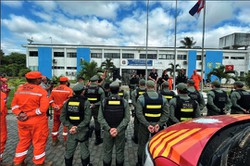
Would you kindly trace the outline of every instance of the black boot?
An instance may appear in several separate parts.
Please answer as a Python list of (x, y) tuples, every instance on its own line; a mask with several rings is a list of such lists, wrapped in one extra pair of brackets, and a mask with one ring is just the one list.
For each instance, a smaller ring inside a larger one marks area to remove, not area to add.
[(103, 166), (111, 166), (111, 161), (108, 163), (107, 163), (103, 161)]
[(118, 163), (117, 159), (116, 162), (116, 166), (123, 166), (124, 165), (124, 161)]
[(66, 159), (65, 157), (65, 166), (72, 166), (73, 160), (73, 155), (70, 159)]
[(101, 131), (99, 130), (95, 130), (96, 140), (95, 141), (95, 145), (99, 145), (99, 144), (103, 143), (103, 139), (101, 137)]
[(82, 165), (83, 166), (92, 166), (92, 164), (90, 162), (90, 156), (89, 156), (85, 159), (81, 159)]

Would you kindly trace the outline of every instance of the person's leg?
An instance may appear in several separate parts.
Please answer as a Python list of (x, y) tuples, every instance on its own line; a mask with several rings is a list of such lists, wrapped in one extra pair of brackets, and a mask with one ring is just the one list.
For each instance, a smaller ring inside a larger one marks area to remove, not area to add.
[(123, 131), (119, 131), (121, 132), (119, 133), (118, 134), (115, 138), (115, 142), (116, 154), (116, 165), (119, 166), (123, 166), (124, 162), (124, 157), (125, 141), (125, 130), (121, 130)]
[(108, 131), (104, 131), (103, 134), (104, 139), (102, 140), (104, 141), (103, 144), (103, 162), (105, 166), (110, 166), (112, 161), (112, 152), (114, 144), (114, 140), (110, 135)]
[(54, 111), (53, 121), (52, 136), (53, 145), (55, 146), (58, 142), (58, 140), (59, 128), (61, 123), (59, 117), (60, 119), (60, 114)]

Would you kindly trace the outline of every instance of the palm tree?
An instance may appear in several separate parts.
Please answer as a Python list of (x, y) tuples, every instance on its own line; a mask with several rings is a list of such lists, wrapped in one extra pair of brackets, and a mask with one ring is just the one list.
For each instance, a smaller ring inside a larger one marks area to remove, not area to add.
[(78, 76), (84, 76), (85, 79), (88, 80), (93, 76), (97, 74), (98, 66), (97, 68), (97, 63), (94, 61), (89, 62), (85, 61), (82, 61), (80, 65), (81, 65), (82, 68), (81, 69), (78, 74)]
[[(222, 65), (221, 66), (217, 68), (213, 68), (207, 75), (207, 78), (211, 80), (211, 76), (214, 75), (221, 81), (221, 79), (224, 79), (222, 78), (226, 79), (226, 84), (228, 83), (230, 79), (237, 80), (238, 75), (237, 72), (238, 71), (225, 71), (225, 67), (226, 66)], [(234, 75), (231, 75), (232, 74)]]
[[(172, 67), (165, 69), (168, 71), (170, 71), (170, 74), (173, 78), (174, 68), (174, 64), (173, 63), (169, 63), (169, 65)], [(177, 67), (180, 67), (180, 65), (178, 64), (175, 65), (175, 69), (177, 72)]]
[(186, 48), (192, 48), (196, 43), (196, 41), (194, 41), (193, 37), (184, 37), (184, 39), (179, 42)]
[(105, 60), (107, 61), (102, 62), (101, 67), (101, 69), (103, 69), (107, 71), (107, 75), (105, 80), (107, 81), (110, 80), (111, 76), (112, 77), (111, 71), (112, 73), (113, 69), (117, 68), (116, 67), (112, 61), (112, 59), (110, 58), (108, 59)]

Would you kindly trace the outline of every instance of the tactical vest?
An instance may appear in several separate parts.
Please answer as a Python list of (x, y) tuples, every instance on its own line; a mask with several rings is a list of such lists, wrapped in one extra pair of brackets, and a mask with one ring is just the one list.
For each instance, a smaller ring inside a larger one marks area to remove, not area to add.
[(86, 96), (88, 101), (92, 104), (96, 103), (100, 101), (101, 94), (98, 93), (99, 89), (99, 86), (94, 86), (96, 87), (91, 86), (93, 87), (89, 87), (86, 91), (85, 97)]
[(139, 96), (144, 94), (146, 91), (146, 89), (143, 90), (139, 88), (137, 88), (136, 91), (136, 102)]
[[(213, 100), (214, 105), (215, 105), (221, 110), (221, 114), (225, 114), (223, 112), (223, 108), (224, 108), (227, 102), (227, 93), (224, 91), (222, 91), (222, 93), (217, 92), (216, 90), (211, 90), (214, 92), (215, 96)], [(210, 106), (211, 105), (207, 105), (207, 108), (210, 110), (212, 110)]]
[(237, 104), (241, 106), (239, 107), (245, 108), (243, 109), (249, 110), (250, 108), (250, 93), (242, 89), (236, 89), (238, 90), (234, 90), (239, 93), (241, 97), (240, 100), (237, 101)]
[(119, 96), (111, 96), (107, 98), (106, 98), (104, 102), (104, 112), (103, 110), (104, 117), (108, 124), (111, 128), (117, 128), (119, 124), (120, 124), (124, 117), (124, 99)]
[(199, 104), (201, 100), (201, 96), (199, 92), (200, 91), (195, 90), (194, 92), (188, 91), (188, 96), (192, 99), (198, 102)]
[(143, 108), (143, 113), (145, 117), (148, 122), (157, 122), (159, 121), (163, 111), (163, 102), (162, 95), (158, 95), (158, 98), (156, 99), (149, 98), (148, 94), (146, 93), (143, 94), (145, 102), (145, 106)]
[(172, 91), (164, 92), (166, 91), (161, 90), (160, 93), (161, 94), (165, 97), (163, 98), (166, 98), (169, 102), (175, 95), (176, 94)]
[(178, 96), (176, 98), (176, 102), (175, 117), (180, 121), (190, 120), (191, 119), (195, 117), (195, 111), (197, 108), (197, 103), (192, 99), (191, 98), (186, 100), (183, 99)]
[(66, 110), (66, 114), (67, 118), (70, 122), (72, 124), (75, 126), (79, 125), (83, 120), (84, 118), (84, 106), (85, 100), (83, 98), (75, 96), (74, 96), (67, 101)]
[(120, 90), (118, 93), (119, 96), (123, 98), (124, 96), (124, 90)]

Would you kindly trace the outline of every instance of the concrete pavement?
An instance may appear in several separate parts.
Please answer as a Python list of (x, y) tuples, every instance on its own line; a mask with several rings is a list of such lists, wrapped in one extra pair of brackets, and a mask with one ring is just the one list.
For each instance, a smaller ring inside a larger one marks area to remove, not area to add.
[[(8, 163), (12, 162), (13, 159), (15, 154), (15, 150), (18, 140), (17, 126), (17, 122), (16, 117), (12, 114), (8, 114), (7, 117), (8, 132), (8, 136), (6, 148), (3, 155), (3, 161), (4, 163)], [(56, 146), (55, 147), (51, 145), (52, 140), (51, 139), (51, 132), (50, 134), (47, 142), (46, 153), (46, 161), (51, 160), (49, 161), (53, 161), (53, 166), (64, 166), (64, 154), (65, 150), (63, 145), (63, 141), (62, 132), (61, 130), (60, 132), (60, 136), (59, 137), (60, 143)], [(135, 166), (137, 161), (137, 145), (132, 142), (131, 138), (133, 134), (133, 127), (132, 129), (133, 124), (132, 120), (133, 118), (132, 117), (126, 132), (126, 136), (127, 140), (125, 148), (125, 161), (124, 165), (127, 166)], [(95, 166), (102, 166), (102, 144), (97, 146), (94, 145), (95, 137), (93, 132), (92, 136), (89, 141), (89, 147), (91, 155), (90, 156), (91, 163)], [(76, 166), (81, 166), (80, 152), (79, 147), (78, 147), (75, 153), (74, 158), (73, 165)], [(33, 150), (32, 146), (31, 146), (28, 152), (28, 154), (25, 161), (27, 162), (28, 166), (32, 166)], [(115, 166), (115, 153), (113, 153), (113, 156), (112, 165)], [(53, 120), (49, 120), (50, 131), (51, 131), (52, 125)], [(59, 128), (62, 130), (63, 127)]]

